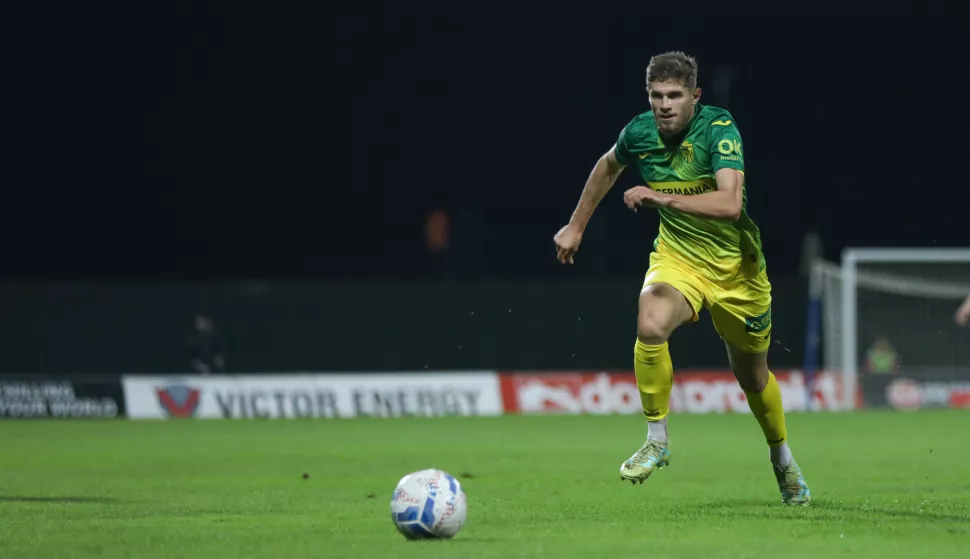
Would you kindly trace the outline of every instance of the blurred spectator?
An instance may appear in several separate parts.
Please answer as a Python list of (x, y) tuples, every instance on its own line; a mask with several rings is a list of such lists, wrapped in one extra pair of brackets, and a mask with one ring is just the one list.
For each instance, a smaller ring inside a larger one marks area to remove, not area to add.
[(866, 359), (866, 370), (871, 373), (894, 373), (898, 367), (898, 357), (896, 351), (890, 343), (885, 337), (880, 336), (875, 341), (873, 345), (867, 350)]
[(225, 371), (225, 362), (222, 352), (222, 346), (214, 327), (212, 319), (203, 315), (197, 315), (195, 319), (194, 330), (188, 341), (188, 350), (192, 368), (199, 374), (206, 375), (212, 372), (217, 372), (221, 373)]
[(452, 262), (451, 253), (451, 219), (446, 211), (439, 208), (430, 213), (425, 223), (425, 244), (430, 264), (432, 276), (439, 279), (448, 279), (451, 275)]

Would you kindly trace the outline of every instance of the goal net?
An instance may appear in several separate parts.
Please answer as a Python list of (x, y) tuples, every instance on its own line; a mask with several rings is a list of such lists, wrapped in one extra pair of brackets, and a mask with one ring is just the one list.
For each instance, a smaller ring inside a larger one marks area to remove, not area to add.
[(820, 374), (834, 374), (841, 379), (844, 409), (852, 409), (857, 406), (914, 409), (932, 407), (970, 407), (970, 326), (962, 327), (954, 322), (955, 311), (970, 293), (970, 249), (872, 249), (850, 248), (843, 252), (841, 266), (824, 260), (815, 263), (810, 289), (808, 336), (806, 351), (806, 371), (810, 379)]

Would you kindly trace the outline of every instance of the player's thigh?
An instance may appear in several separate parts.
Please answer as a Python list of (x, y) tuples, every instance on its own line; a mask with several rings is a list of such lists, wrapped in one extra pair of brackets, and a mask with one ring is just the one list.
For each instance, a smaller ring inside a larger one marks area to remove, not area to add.
[(763, 273), (756, 278), (743, 281), (716, 290), (710, 310), (715, 329), (726, 344), (732, 370), (744, 390), (757, 392), (763, 389), (767, 379), (767, 353), (770, 346), (770, 339), (772, 327), (771, 316), (771, 300), (770, 285)]
[(695, 276), (673, 265), (655, 253), (651, 258), (651, 265), (646, 275), (639, 299), (638, 326), (638, 337), (645, 343), (663, 343), (677, 327), (685, 323), (696, 321), (700, 310), (704, 306), (705, 296), (703, 283)]

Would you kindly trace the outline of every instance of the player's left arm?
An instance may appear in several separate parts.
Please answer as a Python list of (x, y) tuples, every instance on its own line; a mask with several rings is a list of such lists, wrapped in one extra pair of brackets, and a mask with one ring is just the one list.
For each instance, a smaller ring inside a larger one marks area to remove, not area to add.
[(717, 189), (712, 192), (692, 196), (680, 195), (668, 195), (664, 205), (682, 212), (706, 218), (736, 221), (740, 218), (743, 204), (744, 166), (741, 138), (737, 127), (730, 116), (726, 114), (725, 118), (710, 123), (710, 142), (711, 162), (715, 175)]
[(681, 211), (685, 213), (707, 218), (736, 221), (740, 218), (742, 207), (742, 187), (744, 178), (742, 173), (734, 169), (722, 168), (717, 171), (715, 175), (717, 190), (703, 194), (690, 196), (682, 195), (664, 195), (667, 199), (663, 206)]

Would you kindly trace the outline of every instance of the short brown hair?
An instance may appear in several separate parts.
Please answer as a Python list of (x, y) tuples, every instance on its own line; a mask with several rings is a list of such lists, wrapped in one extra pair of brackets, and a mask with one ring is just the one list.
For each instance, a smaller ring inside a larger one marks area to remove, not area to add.
[(651, 82), (661, 82), (671, 80), (681, 81), (689, 89), (693, 89), (697, 86), (698, 72), (697, 63), (694, 58), (680, 51), (671, 51), (652, 57), (646, 70), (646, 79), (648, 88)]

